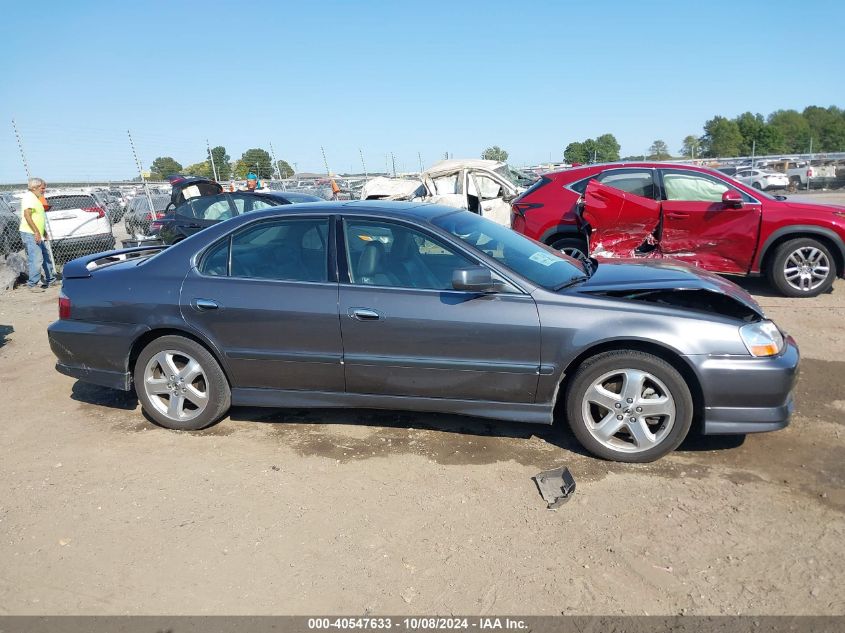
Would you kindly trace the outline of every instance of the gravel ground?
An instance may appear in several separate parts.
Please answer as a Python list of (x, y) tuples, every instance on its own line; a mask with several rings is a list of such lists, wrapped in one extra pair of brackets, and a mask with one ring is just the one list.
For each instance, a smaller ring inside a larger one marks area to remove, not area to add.
[[(845, 462), (842, 458), (845, 360), (845, 281), (838, 281), (832, 294), (800, 301), (774, 296), (763, 282), (743, 281), (771, 316), (797, 338), (803, 356), (794, 423), (783, 431), (744, 438), (689, 438), (680, 450), (652, 465), (626, 465), (604, 462), (585, 455), (567, 432), (544, 427), (499, 425), (457, 416), (368, 411), (233, 409), (231, 417), (203, 433), (177, 433), (158, 428), (146, 421), (134, 397), (74, 381), (55, 372), (44, 328), (55, 318), (57, 289), (35, 297), (22, 289), (0, 295), (0, 398), (4, 419), (0, 450), (0, 614), (451, 614), (844, 614), (845, 566), (840, 559), (845, 526)], [(556, 511), (547, 511), (531, 478), (539, 471), (568, 464), (579, 485), (573, 501)]]

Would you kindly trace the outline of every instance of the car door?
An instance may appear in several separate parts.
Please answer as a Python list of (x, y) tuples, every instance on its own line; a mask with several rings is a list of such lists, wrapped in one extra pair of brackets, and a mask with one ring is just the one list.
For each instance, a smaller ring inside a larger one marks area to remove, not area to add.
[(475, 171), (470, 171), (469, 176), (479, 200), (480, 208), (480, 214), (504, 226), (510, 226), (510, 218), (511, 208), (509, 203), (504, 200), (507, 190), (505, 185), (486, 173)]
[(454, 245), (418, 227), (390, 220), (371, 220), (347, 217), (339, 230), (343, 237), (339, 304), (347, 389), (351, 393), (525, 403), (533, 402), (536, 391), (540, 358), (540, 325), (535, 303), (528, 294), (502, 292), (489, 294), (454, 290), (451, 283), (453, 270), (479, 264)]
[(589, 230), (589, 248), (592, 255), (602, 257), (633, 257), (646, 246), (652, 246), (660, 221), (660, 203), (653, 199), (631, 193), (597, 180), (591, 180), (585, 189), (583, 206), (580, 212), (581, 227)]
[(221, 221), (235, 217), (237, 211), (230, 198), (230, 194), (226, 193), (190, 198), (176, 208), (174, 213), (175, 219), (173, 229), (183, 236), (188, 236)]
[(303, 217), (273, 219), (249, 224), (216, 243), (206, 251), (184, 280), (180, 301), (182, 314), (187, 323), (223, 351), (234, 387), (344, 392), (344, 380), (341, 359), (342, 348), (337, 308), (338, 290), (335, 274), (328, 265), (331, 244), (329, 216)]
[[(757, 199), (714, 175), (697, 171), (667, 168), (661, 170), (663, 198), (662, 204), (663, 220), (660, 248), (664, 256), (682, 260), (714, 272), (746, 274), (749, 270), (757, 247), (762, 205)], [(738, 208), (724, 204), (721, 197), (727, 190), (734, 190), (742, 196), (742, 206)]]

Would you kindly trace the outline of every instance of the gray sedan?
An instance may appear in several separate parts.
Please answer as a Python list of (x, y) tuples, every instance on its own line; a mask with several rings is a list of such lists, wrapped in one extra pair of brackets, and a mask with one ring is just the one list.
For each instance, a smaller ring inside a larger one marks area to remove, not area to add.
[(772, 431), (786, 426), (793, 407), (791, 394), (799, 359), (796, 344), (764, 316), (758, 304), (742, 288), (714, 275), (674, 262), (577, 261), (474, 214), (435, 205), (363, 201), (294, 205), (243, 215), (211, 227), (167, 249), (129, 249), (77, 259), (65, 266), (59, 319), (48, 328), (59, 371), (87, 382), (135, 392), (148, 415), (164, 428), (199, 430), (220, 420), (232, 405), (283, 407), (360, 407), (457, 413), (513, 422), (553, 424), (556, 404), (580, 442), (595, 455), (619, 461), (649, 462), (678, 447), (692, 427), (709, 434)]

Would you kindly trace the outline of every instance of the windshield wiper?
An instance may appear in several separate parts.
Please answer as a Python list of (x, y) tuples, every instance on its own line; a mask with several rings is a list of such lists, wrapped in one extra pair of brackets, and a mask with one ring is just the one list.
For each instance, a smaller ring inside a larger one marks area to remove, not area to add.
[(552, 288), (553, 291), (558, 291), (572, 286), (576, 284), (587, 280), (590, 277), (586, 275), (578, 275), (572, 277), (568, 280)]

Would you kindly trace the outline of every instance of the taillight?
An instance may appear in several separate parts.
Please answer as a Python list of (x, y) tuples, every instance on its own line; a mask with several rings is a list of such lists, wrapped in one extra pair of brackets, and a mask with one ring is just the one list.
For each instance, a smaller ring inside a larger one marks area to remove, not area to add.
[(105, 217), (105, 212), (103, 208), (98, 206), (93, 207), (86, 207), (81, 210), (87, 212), (96, 213), (99, 218)]
[(71, 303), (70, 298), (63, 294), (60, 294), (58, 299), (59, 305), (59, 319), (70, 319), (71, 313)]
[(808, 168), (806, 174), (806, 175), (808, 178), (812, 178), (814, 175), (813, 169), (812, 168)]

